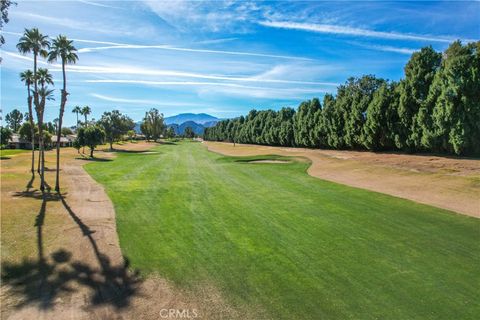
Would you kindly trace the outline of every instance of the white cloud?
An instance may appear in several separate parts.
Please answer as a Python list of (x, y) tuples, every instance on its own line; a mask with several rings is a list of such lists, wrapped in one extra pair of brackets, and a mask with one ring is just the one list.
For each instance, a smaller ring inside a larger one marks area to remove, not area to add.
[[(304, 97), (326, 92), (331, 92), (335, 89), (332, 87), (296, 88), (267, 87), (244, 85), (234, 83), (216, 82), (186, 81), (161, 81), (139, 80), (133, 80), (127, 79), (123, 80), (114, 79), (110, 80), (104, 79), (99, 80), (84, 80), (88, 83), (105, 83), (126, 84), (156, 86), (193, 86), (197, 92), (204, 95), (221, 94), (228, 95), (230, 94), (244, 97), (273, 98), (277, 99), (282, 98), (295, 98)], [(123, 101), (115, 101), (119, 103)]]
[(87, 53), (95, 51), (109, 50), (128, 49), (156, 49), (177, 51), (192, 52), (201, 53), (222, 54), (244, 56), (262, 57), (275, 58), (287, 59), (300, 60), (313, 60), (309, 58), (291, 56), (270, 54), (236, 51), (215, 50), (203, 49), (184, 48), (167, 45), (143, 45), (121, 44), (115, 44), (111, 46), (96, 47), (86, 48), (79, 49), (79, 53)]
[(202, 44), (216, 44), (228, 42), (238, 40), (238, 38), (232, 37), (228, 38), (224, 38), (214, 39), (198, 41), (195, 43)]
[[(149, 105), (175, 106), (190, 107), (195, 107), (204, 106), (204, 104), (193, 103), (189, 102), (177, 102), (165, 101), (162, 99), (158, 100), (140, 99), (122, 98), (109, 96), (95, 93), (91, 93), (90, 96), (106, 101), (120, 103), (132, 104)], [(93, 82), (91, 81), (84, 81), (87, 82)]]
[[(260, 21), (259, 24), (264, 26), (276, 28), (298, 30), (330, 34), (337, 34), (357, 36), (379, 38), (383, 39), (404, 40), (427, 41), (450, 43), (456, 39), (452, 37), (410, 34), (406, 33), (390, 32), (377, 31), (366, 29), (344, 26), (328, 24), (322, 24), (302, 23), (283, 21)], [(468, 41), (472, 41), (467, 39), (466, 39)]]
[(132, 99), (120, 98), (112, 97), (94, 93), (91, 93), (90, 96), (106, 101), (113, 102), (123, 103), (140, 104), (147, 104), (151, 105), (157, 103), (158, 102), (153, 100), (137, 99)]
[(76, 0), (79, 2), (90, 5), (99, 7), (112, 8), (118, 9), (119, 7), (114, 6), (105, 4), (103, 3), (96, 2), (84, 0)]
[(382, 51), (399, 53), (402, 54), (410, 55), (414, 53), (416, 51), (418, 51), (418, 49), (405, 48), (399, 47), (388, 46), (378, 45), (371, 45), (373, 46), (368, 46), (369, 48)]
[[(159, 76), (177, 78), (184, 78), (208, 80), (221, 81), (253, 83), (288, 84), (313, 85), (330, 86), (334, 87), (338, 85), (337, 83), (314, 81), (292, 80), (273, 78), (279, 74), (277, 70), (282, 70), (282, 75), (285, 75), (285, 67), (278, 66), (271, 71), (266, 73), (243, 77), (227, 75), (208, 74), (193, 72), (188, 72), (175, 70), (155, 69), (144, 67), (134, 67), (122, 65), (97, 66), (87, 65), (68, 65), (67, 69), (69, 73), (80, 73), (102, 75), (108, 74), (113, 75), (133, 75), (150, 76), (154, 77)], [(34, 60), (29, 56), (25, 56), (15, 53), (7, 51), (1, 51), (7, 55), (19, 59), (32, 62)], [(49, 66), (51, 72), (61, 72), (61, 65), (57, 63), (49, 64), (39, 60), (40, 64)]]
[(248, 26), (245, 22), (249, 22), (252, 14), (260, 9), (255, 3), (243, 1), (199, 1), (177, 0), (175, 1), (144, 1), (145, 5), (167, 23), (178, 30), (185, 31), (192, 28), (212, 32), (217, 32), (223, 30), (231, 30), (239, 33), (248, 30)]
[(306, 92), (315, 92), (322, 89), (316, 88), (299, 88), (295, 89), (287, 88), (275, 88), (255, 86), (237, 84), (233, 83), (217, 82), (188, 81), (159, 81), (143, 80), (121, 79), (94, 79), (92, 80), (85, 80), (85, 82), (90, 83), (113, 83), (132, 84), (136, 84), (158, 86), (207, 86), (230, 87), (235, 88), (250, 89), (281, 90), (286, 91), (293, 90), (297, 92), (299, 91)]

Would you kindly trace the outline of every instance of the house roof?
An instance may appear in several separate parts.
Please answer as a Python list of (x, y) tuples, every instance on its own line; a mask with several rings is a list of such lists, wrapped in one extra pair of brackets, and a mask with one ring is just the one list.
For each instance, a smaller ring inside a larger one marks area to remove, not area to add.
[(21, 139), (19, 134), (15, 133), (13, 133), (11, 139), (10, 138), (9, 143), (27, 143), (29, 142), (24, 139)]

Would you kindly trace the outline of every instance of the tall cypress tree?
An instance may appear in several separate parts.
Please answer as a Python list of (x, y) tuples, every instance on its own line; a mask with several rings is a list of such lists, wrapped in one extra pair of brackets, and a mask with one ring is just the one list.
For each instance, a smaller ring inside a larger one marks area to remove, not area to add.
[(426, 103), (430, 87), (441, 62), (441, 54), (435, 51), (431, 46), (420, 49), (420, 51), (413, 53), (409, 61), (404, 69), (405, 73), (405, 78), (400, 84), (400, 98), (398, 110), (399, 118), (400, 122), (399, 135), (397, 139), (397, 147), (401, 149), (414, 151), (418, 149), (421, 145), (422, 130), (423, 124), (417, 119), (420, 108)]
[(424, 146), (435, 151), (455, 153), (459, 154), (480, 152), (480, 45), (480, 41), (463, 46), (459, 40), (449, 46), (444, 55), (440, 69), (436, 76), (431, 88), (428, 102), (421, 111), (421, 123), (424, 135), (422, 141)]

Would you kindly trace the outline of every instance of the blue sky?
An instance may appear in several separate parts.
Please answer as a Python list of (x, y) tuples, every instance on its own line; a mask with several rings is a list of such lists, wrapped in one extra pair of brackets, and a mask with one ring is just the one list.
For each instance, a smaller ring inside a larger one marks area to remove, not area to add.
[[(301, 1), (279, 2), (220, 1), (202, 2), (172, 1), (20, 1), (10, 11), (10, 22), (2, 30), (7, 43), (2, 47), (1, 82), (1, 107), (5, 113), (15, 108), (26, 111), (26, 89), (19, 80), (18, 73), (32, 67), (31, 56), (20, 56), (15, 47), (24, 28), (38, 27), (43, 33), (53, 37), (61, 33), (75, 40), (80, 59), (76, 65), (68, 66), (68, 89), (70, 93), (65, 118), (67, 126), (75, 124), (75, 116), (70, 111), (76, 105), (89, 105), (93, 111), (93, 118), (99, 118), (103, 112), (114, 108), (126, 113), (135, 120), (140, 120), (147, 109), (156, 107), (167, 116), (185, 112), (205, 112), (221, 118), (237, 116), (246, 113), (251, 109), (278, 109), (285, 106), (296, 107), (301, 101), (336, 91), (336, 87), (349, 77), (370, 74), (396, 81), (403, 76), (403, 67), (414, 50), (431, 44), (435, 50), (444, 50), (452, 40), (472, 41), (480, 39), (480, 1), (424, 2), (389, 2), (383, 1), (327, 2)], [(56, 100), (48, 103), (45, 117), (50, 121), (58, 116), (59, 90), (56, 90)], [(54, 76), (56, 88), (62, 87), (59, 65), (42, 62), (40, 66), (49, 68)]]

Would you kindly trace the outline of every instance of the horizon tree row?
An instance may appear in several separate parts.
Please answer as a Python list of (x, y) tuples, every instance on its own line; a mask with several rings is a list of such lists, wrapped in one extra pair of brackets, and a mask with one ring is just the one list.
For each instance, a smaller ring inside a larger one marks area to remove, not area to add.
[(388, 81), (368, 74), (360, 78), (349, 78), (346, 83), (338, 87), (336, 95), (325, 94), (322, 103), (316, 98), (302, 102), (296, 110), (287, 107), (278, 111), (268, 110), (262, 111), (252, 110), (245, 116), (218, 122), (214, 127), (204, 129), (204, 139), (208, 140), (280, 146), (298, 147), (367, 150), (398, 150), (406, 152), (432, 152), (458, 154), (480, 154), (480, 41), (463, 45), (458, 41), (454, 41), (442, 55), (428, 46), (413, 54), (404, 69), (405, 77), (399, 81)]

